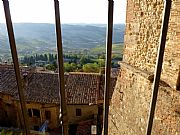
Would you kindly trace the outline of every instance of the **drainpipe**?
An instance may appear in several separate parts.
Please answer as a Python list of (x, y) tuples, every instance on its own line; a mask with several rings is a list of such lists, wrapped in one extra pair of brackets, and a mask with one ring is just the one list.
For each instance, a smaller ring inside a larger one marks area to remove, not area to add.
[(16, 46), (14, 35), (12, 23), (10, 11), (9, 6), (9, 1), (7, 0), (2, 0), (3, 2), (5, 15), (7, 28), (8, 32), (9, 41), (10, 45), (11, 51), (14, 67), (16, 78), (18, 90), (19, 98), (21, 107), (23, 123), (24, 125), (25, 134), (27, 135), (29, 134), (28, 119), (27, 111), (26, 107), (24, 94), (22, 81), (21, 79), (19, 66), (18, 59), (17, 51)]
[(61, 107), (60, 112), (62, 117), (61, 121), (62, 119), (62, 131), (63, 135), (68, 135), (68, 125), (67, 108), (65, 95), (65, 91), (64, 74), (64, 70), (63, 63), (64, 65), (63, 58), (63, 54), (62, 41), (61, 30), (60, 15), (59, 6), (59, 2), (58, 0), (54, 0), (55, 13), (56, 29), (57, 46), (58, 58), (58, 62), (59, 78), (59, 85), (60, 89), (59, 87), (60, 101), (60, 109)]
[(108, 121), (109, 105), (109, 93), (110, 89), (111, 75), (111, 63), (112, 47), (112, 43), (113, 27), (113, 15), (114, 1), (112, 0), (108, 0), (109, 4), (108, 5), (108, 25), (107, 34), (106, 51), (106, 61), (105, 82), (104, 99), (104, 108), (103, 125), (104, 131), (103, 129), (104, 135), (108, 135)]
[(154, 115), (155, 111), (156, 104), (158, 93), (158, 91), (160, 79), (162, 67), (164, 53), (166, 41), (166, 39), (168, 28), (169, 19), (170, 15), (171, 5), (172, 1), (170, 0), (165, 0), (164, 5), (163, 17), (162, 22), (161, 33), (160, 38), (160, 42), (158, 50), (158, 54), (156, 63), (155, 72), (154, 80), (152, 90), (153, 88), (151, 102), (150, 106), (150, 110), (149, 115), (147, 128), (146, 133), (146, 135), (151, 135), (152, 128)]

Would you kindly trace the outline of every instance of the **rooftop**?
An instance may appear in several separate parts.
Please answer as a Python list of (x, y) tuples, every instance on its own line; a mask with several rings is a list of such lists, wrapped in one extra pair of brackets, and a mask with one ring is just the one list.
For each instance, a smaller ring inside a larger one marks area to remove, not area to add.
[[(97, 104), (97, 101), (103, 99), (104, 87), (104, 75), (102, 75), (95, 73), (71, 72), (73, 73), (65, 74), (65, 88), (67, 100), (67, 104)], [(25, 87), (25, 91), (24, 93), (26, 101), (32, 102), (47, 103), (52, 103), (59, 104), (59, 100), (60, 100), (59, 96), (58, 75), (57, 73), (42, 73), (36, 72), (29, 70), (21, 70), (21, 74), (23, 82), (23, 84)], [(12, 67), (8, 67), (0, 66), (0, 92), (2, 93), (11, 95), (15, 100), (19, 100), (15, 75), (15, 73)], [(110, 95), (112, 96), (113, 91), (115, 86), (116, 78), (112, 78), (111, 89)]]

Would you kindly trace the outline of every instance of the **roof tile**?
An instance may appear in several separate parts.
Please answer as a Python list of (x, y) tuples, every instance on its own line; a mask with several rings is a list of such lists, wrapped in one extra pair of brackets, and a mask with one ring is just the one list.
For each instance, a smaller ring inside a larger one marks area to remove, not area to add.
[[(97, 104), (98, 99), (102, 100), (103, 99), (104, 87), (104, 75), (102, 75), (95, 73), (68, 73), (70, 74), (65, 74), (65, 88), (66, 94), (67, 104)], [(29, 71), (26, 71), (27, 75), (23, 80), (23, 75), (24, 71), (22, 69), (21, 74), (25, 87), (25, 93), (24, 91), (26, 101), (48, 103), (54, 103), (59, 104), (59, 91), (58, 74), (56, 73), (38, 73)], [(15, 75), (14, 71), (12, 67), (4, 68), (6, 67), (0, 65), (0, 92), (4, 92), (2, 93), (13, 95), (14, 99), (19, 100)], [(113, 78), (111, 80), (112, 85), (111, 86), (111, 91), (110, 95), (112, 95), (114, 88), (116, 80), (117, 79)]]

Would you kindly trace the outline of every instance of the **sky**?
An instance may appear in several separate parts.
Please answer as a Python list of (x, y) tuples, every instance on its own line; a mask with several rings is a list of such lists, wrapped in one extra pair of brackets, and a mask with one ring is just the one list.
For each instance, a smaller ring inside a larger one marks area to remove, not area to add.
[[(101, 23), (105, 24), (107, 23), (108, 1), (109, 0), (59, 0), (60, 4), (60, 13), (61, 23)], [(54, 0), (9, 0), (11, 15), (13, 23), (31, 22), (36, 23), (54, 23)], [(125, 23), (126, 4), (126, 0), (114, 0), (114, 23)], [(3, 4), (1, 0), (0, 3), (0, 23), (5, 23), (5, 19), (4, 15)]]

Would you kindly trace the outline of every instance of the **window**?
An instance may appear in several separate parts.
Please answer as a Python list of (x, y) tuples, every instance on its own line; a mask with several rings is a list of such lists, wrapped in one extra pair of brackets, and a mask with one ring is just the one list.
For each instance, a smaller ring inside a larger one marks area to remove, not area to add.
[(28, 113), (29, 117), (32, 117), (32, 113), (31, 109), (28, 109)]
[(0, 99), (0, 107), (2, 107), (3, 102), (1, 98)]
[(76, 109), (76, 116), (81, 116), (82, 114), (81, 109)]
[(50, 120), (51, 118), (51, 112), (49, 111), (45, 111), (45, 116), (47, 120)]
[(35, 116), (39, 118), (40, 118), (40, 111), (37, 109), (32, 109), (33, 111), (33, 116)]
[(6, 106), (9, 107), (12, 105), (8, 103), (7, 104), (6, 102)]
[(8, 118), (8, 114), (7, 111), (4, 111), (5, 117)]
[(34, 126), (34, 130), (37, 131), (39, 131), (39, 126)]
[(102, 104), (99, 108), (98, 106), (98, 113), (99, 115), (103, 115), (103, 106)]

